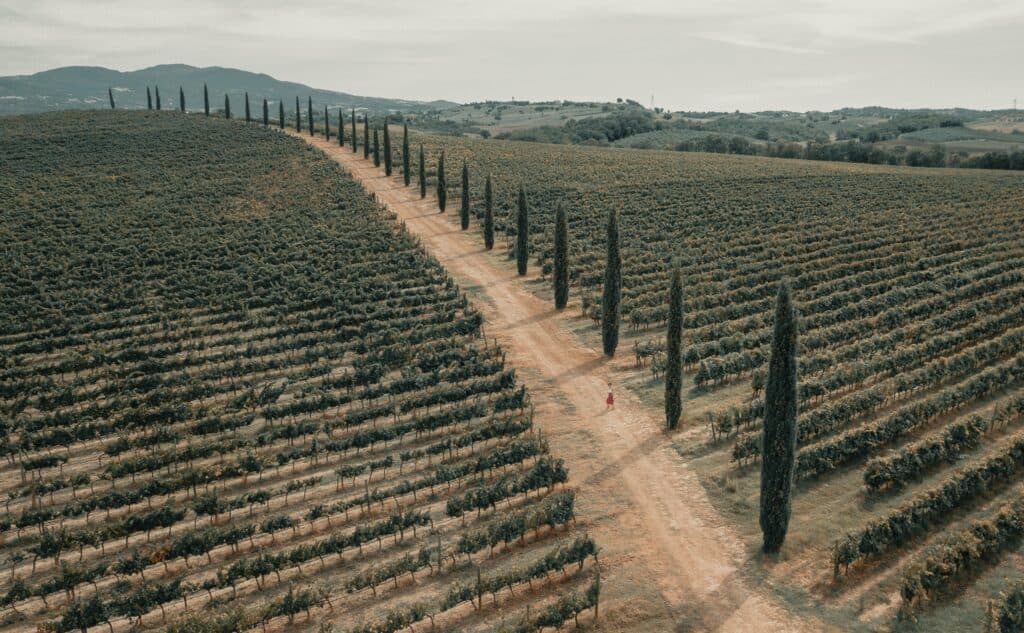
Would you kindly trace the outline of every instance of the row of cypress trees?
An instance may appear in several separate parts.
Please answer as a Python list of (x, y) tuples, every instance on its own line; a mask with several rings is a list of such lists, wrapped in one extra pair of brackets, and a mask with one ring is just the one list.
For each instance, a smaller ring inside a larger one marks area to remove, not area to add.
[[(764, 553), (778, 552), (785, 539), (791, 514), (791, 500), (796, 454), (797, 424), (797, 316), (789, 283), (784, 279), (780, 284), (776, 302), (773, 337), (765, 395), (765, 411), (762, 438), (760, 521)], [(664, 404), (667, 429), (676, 429), (682, 416), (683, 350), (683, 275), (678, 266), (673, 266), (670, 277)], [(612, 357), (618, 347), (621, 319), (622, 263), (618, 212), (614, 208), (608, 215), (606, 230), (606, 262), (603, 288), (601, 325), (603, 352)], [(569, 296), (569, 238), (567, 211), (560, 204), (555, 211), (552, 278), (556, 310), (566, 308)], [(529, 206), (525, 188), (520, 186), (517, 197), (515, 258), (518, 275), (527, 274), (529, 253)], [(484, 188), (484, 248), (493, 249), (494, 241), (492, 177), (488, 174)], [(470, 227), (470, 177), (468, 163), (463, 160), (461, 176), (460, 225), (463, 231)], [(436, 192), (439, 211), (444, 213), (447, 203), (446, 155), (443, 147), (438, 158)], [(411, 181), (408, 129), (406, 124), (403, 128), (403, 175), (406, 187)], [(420, 198), (427, 196), (423, 144), (419, 148), (419, 176)], [(388, 129), (385, 123), (385, 165), (388, 176), (391, 155)], [(375, 130), (375, 164), (379, 164)]]

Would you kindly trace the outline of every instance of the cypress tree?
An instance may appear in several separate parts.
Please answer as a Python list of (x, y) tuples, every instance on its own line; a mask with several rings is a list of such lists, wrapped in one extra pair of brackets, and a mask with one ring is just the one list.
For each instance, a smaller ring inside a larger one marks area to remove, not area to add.
[(493, 207), (493, 196), (491, 175), (489, 173), (485, 182), (484, 202), (485, 206), (484, 217), (484, 242), (486, 250), (491, 250), (494, 245), (494, 230)]
[(302, 132), (301, 121), (301, 114), (299, 98), (296, 95), (296, 107), (295, 111), (296, 123), (296, 132)]
[(160, 95), (159, 88), (157, 85), (155, 88), (156, 108), (157, 111), (161, 110), (161, 99)]
[(231, 114), (229, 97), (227, 93), (225, 93), (225, 105), (224, 103), (225, 116), (226, 120), (231, 118)]
[(524, 187), (520, 185), (518, 196), (517, 214), (516, 247), (515, 251), (517, 263), (517, 269), (518, 275), (522, 276), (526, 274), (528, 269), (529, 244), (528, 239), (528, 232), (529, 228), (528, 217), (528, 206)]
[(279, 100), (279, 126), (282, 131), (285, 127), (285, 110), (283, 104), (283, 100)]
[(678, 424), (682, 410), (681, 392), (682, 388), (682, 339), (683, 317), (683, 297), (681, 271), (676, 267), (672, 273), (669, 300), (666, 367), (665, 374), (665, 410), (668, 429), (675, 429)]
[(148, 111), (153, 109), (153, 104), (152, 95), (149, 86), (146, 87), (147, 101), (147, 107)]
[(555, 221), (553, 267), (554, 300), (556, 309), (562, 309), (566, 307), (568, 301), (569, 291), (568, 233), (567, 216), (564, 206), (559, 205), (556, 211)]
[(785, 279), (780, 283), (775, 310), (773, 339), (764, 399), (764, 415), (761, 450), (761, 476), (760, 525), (763, 536), (763, 552), (768, 553), (778, 552), (784, 542), (791, 513), (791, 492), (794, 475), (797, 435), (797, 314), (793, 304), (789, 283)]
[(368, 159), (370, 150), (369, 133), (369, 129), (368, 114), (364, 114), (363, 137), (363, 149), (364, 159)]
[(425, 198), (427, 186), (426, 178), (425, 165), (424, 148), (422, 142), (419, 147), (419, 170), (418, 170), (420, 194), (421, 199)]
[(115, 109), (115, 103), (112, 92), (112, 88), (108, 87), (108, 96), (111, 110)]
[(358, 147), (357, 121), (354, 107), (352, 108), (351, 115), (352, 148), (352, 152), (356, 154)]
[(470, 221), (470, 202), (469, 179), (469, 174), (467, 162), (464, 159), (462, 168), (460, 216), (460, 225), (462, 230), (468, 230)]
[(264, 127), (269, 127), (269, 110), (267, 98), (263, 98), (263, 123)]
[(383, 130), (383, 146), (384, 156), (385, 174), (390, 177), (392, 173), (393, 163), (389, 131), (388, 118), (386, 115)]
[(205, 116), (209, 117), (210, 111), (210, 106), (208, 90), (207, 86), (204, 82), (204, 108)]
[(179, 85), (179, 107), (181, 112), (184, 113), (186, 110), (185, 97), (183, 92), (183, 88)]
[(439, 211), (443, 213), (446, 209), (447, 195), (447, 187), (445, 169), (445, 151), (442, 147), (437, 170), (437, 179), (436, 194), (438, 201)]
[(345, 135), (344, 130), (343, 109), (339, 107), (338, 126), (338, 134), (339, 146), (342, 147), (344, 146), (344, 137)]
[(602, 304), (602, 333), (603, 351), (608, 356), (613, 356), (617, 348), (621, 315), (621, 265), (620, 242), (617, 212), (613, 208), (609, 214), (607, 229), (607, 255)]
[(315, 129), (313, 115), (312, 103), (311, 96), (308, 96), (308, 105), (307, 109), (308, 121), (308, 131), (310, 136), (315, 136)]
[(373, 130), (373, 163), (375, 167), (380, 167), (381, 163), (378, 129), (375, 127)]
[(410, 171), (411, 165), (411, 161), (409, 153), (408, 127), (406, 123), (403, 123), (403, 141), (402, 146), (403, 168), (403, 177), (405, 186), (409, 186), (411, 182), (411, 175)]
[(245, 92), (244, 97), (245, 115), (245, 119), (246, 123), (251, 123), (251, 114), (249, 98), (247, 92)]
[(324, 128), (325, 140), (330, 140), (331, 136), (329, 122), (329, 117), (328, 108), (325, 104), (325, 124)]

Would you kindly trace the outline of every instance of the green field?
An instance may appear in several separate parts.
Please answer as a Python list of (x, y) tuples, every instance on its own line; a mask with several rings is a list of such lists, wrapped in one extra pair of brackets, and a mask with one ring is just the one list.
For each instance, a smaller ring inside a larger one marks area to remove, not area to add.
[(0, 274), (0, 430), (2, 437), (0, 536), (0, 630), (224, 631), (272, 629), (377, 633), (437, 625), (459, 631), (514, 631), (559, 623), (592, 606), (596, 549), (574, 520), (575, 489), (567, 487), (568, 471), (533, 425), (529, 397), (498, 347), (480, 337), (481, 317), (439, 265), (333, 162), (298, 139), (262, 127), (178, 113), (101, 111), (0, 119), (0, 229), (7, 261)]
[[(571, 147), (422, 136), (432, 166), (443, 144), (452, 198), (459, 199), (457, 168), (464, 159), (470, 167), (473, 209), (480, 215), (483, 174), (493, 174), (497, 217), (510, 247), (515, 191), (524, 184), (531, 206), (530, 239), (536, 279), (550, 271), (553, 211), (563, 205), (570, 217), (572, 292), (583, 315), (599, 319), (606, 216), (614, 208), (620, 213), (623, 248), (623, 316), (627, 330), (619, 376), (659, 407), (669, 271), (675, 262), (685, 277), (686, 422), (676, 441), (681, 460), (698, 469), (711, 495), (749, 543), (752, 566), (756, 562), (759, 428), (762, 404), (758, 390), (766, 365), (774, 294), (780, 277), (792, 279), (801, 321), (798, 486), (790, 538), (781, 559), (757, 572), (787, 596), (794, 611), (810, 610), (846, 629), (883, 630), (897, 625), (899, 617), (920, 619), (920, 630), (978, 629), (984, 619), (986, 600), (995, 598), (1008, 577), (1022, 576), (1016, 540), (1022, 532), (1019, 485), (1024, 481), (1024, 308), (1024, 217), (1024, 176), (996, 172), (899, 168), (713, 155)], [(549, 282), (535, 279), (530, 287), (547, 296)], [(978, 543), (976, 533), (986, 533), (991, 542)], [(596, 326), (581, 333), (593, 341)]]

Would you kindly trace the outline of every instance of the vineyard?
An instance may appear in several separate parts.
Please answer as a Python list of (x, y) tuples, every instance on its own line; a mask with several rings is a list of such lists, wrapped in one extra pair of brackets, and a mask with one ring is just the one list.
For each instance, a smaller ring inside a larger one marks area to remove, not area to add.
[(6, 264), (0, 273), (0, 431), (3, 437), (0, 467), (0, 631), (237, 631), (300, 630), (379, 633), (407, 630), (538, 631), (596, 619), (600, 597), (599, 548), (577, 519), (568, 470), (534, 425), (532, 402), (497, 343), (482, 336), (482, 318), (435, 260), (351, 179), (321, 153), (273, 129), (176, 112), (82, 112), (0, 120), (0, 227)]
[[(449, 200), (461, 194), (455, 165), (468, 164), (475, 231), (482, 225), (485, 176), (492, 175), (498, 244), (514, 257), (517, 195), (521, 184), (529, 195), (530, 288), (550, 298), (555, 212), (564, 207), (569, 221), (571, 295), (583, 320), (600, 321), (605, 262), (605, 227), (610, 210), (618, 210), (621, 229), (624, 344), (620, 344), (619, 377), (661, 408), (671, 264), (678, 263), (684, 276), (684, 424), (674, 442), (682, 460), (696, 469), (723, 511), (751, 542), (756, 542), (760, 435), (775, 293), (780, 278), (790, 278), (800, 318), (797, 480), (791, 534), (782, 557), (766, 573), (796, 589), (799, 603), (827, 602), (844, 621), (870, 627), (914, 620), (922, 630), (943, 630), (952, 619), (965, 629), (981, 627), (986, 609), (1024, 569), (1017, 552), (1024, 529), (1020, 484), (1024, 481), (1024, 181), (1015, 175), (826, 164), (736, 157), (599, 149), (413, 135), (414, 144), (424, 143), (430, 189), (441, 148), (445, 153)], [(593, 341), (598, 327), (582, 330)]]

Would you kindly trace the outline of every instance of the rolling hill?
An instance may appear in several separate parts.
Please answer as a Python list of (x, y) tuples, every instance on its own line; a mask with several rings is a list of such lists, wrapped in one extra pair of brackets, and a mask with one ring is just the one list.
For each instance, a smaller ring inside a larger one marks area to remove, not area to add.
[(127, 72), (98, 67), (70, 66), (44, 71), (30, 75), (0, 77), (0, 114), (21, 114), (71, 109), (107, 108), (107, 87), (112, 88), (118, 108), (146, 108), (146, 86), (161, 87), (163, 107), (178, 107), (179, 87), (184, 88), (186, 105), (190, 109), (201, 109), (203, 101), (202, 88), (204, 83), (209, 87), (212, 106), (222, 102), (224, 93), (238, 97), (247, 92), (255, 99), (267, 98), (273, 101), (311, 96), (317, 103), (376, 111), (395, 110), (408, 111), (441, 110), (458, 105), (447, 101), (422, 102), (409, 100), (359, 96), (341, 92), (317, 89), (303, 84), (278, 80), (266, 74), (213, 66), (202, 68), (181, 64), (168, 64)]

